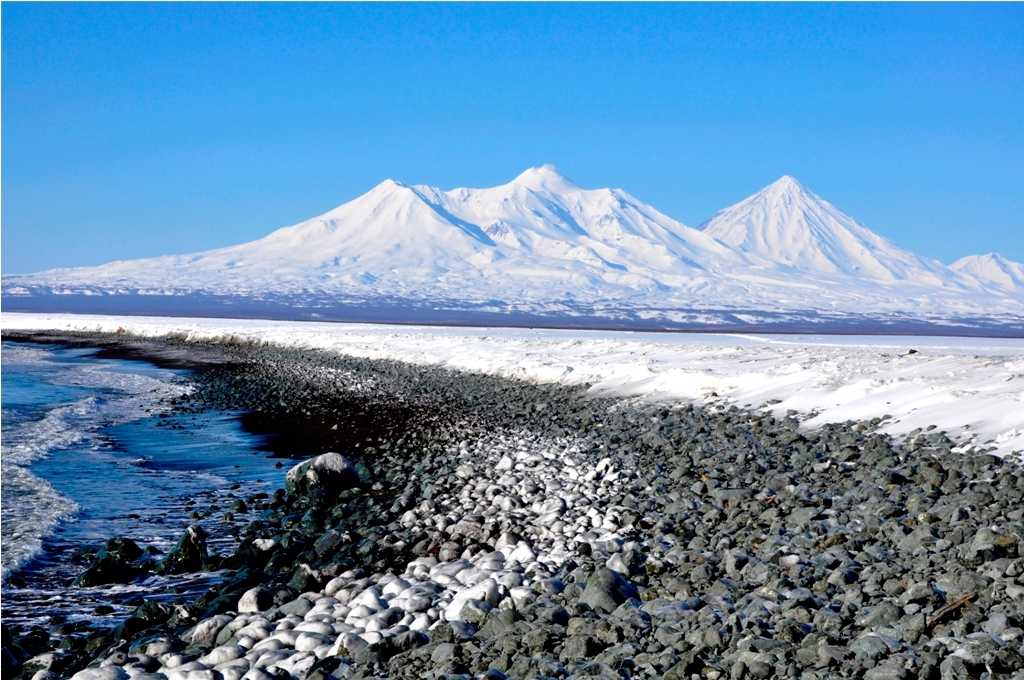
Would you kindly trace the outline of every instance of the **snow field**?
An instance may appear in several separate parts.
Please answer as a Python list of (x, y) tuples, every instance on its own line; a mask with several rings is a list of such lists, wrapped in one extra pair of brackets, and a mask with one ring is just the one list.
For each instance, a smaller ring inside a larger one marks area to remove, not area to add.
[(805, 428), (831, 422), (884, 418), (881, 431), (897, 436), (912, 436), (932, 426), (944, 432), (965, 451), (975, 448), (1006, 456), (1024, 451), (1024, 339), (870, 336), (789, 336), (534, 330), (503, 328), (454, 328), (253, 320), (3, 313), (0, 324), (5, 330), (124, 332), (143, 338), (176, 338), (207, 342), (250, 342), (326, 350), (359, 357), (387, 359), (494, 374), (521, 380), (589, 385), (592, 394), (670, 403), (677, 401), (759, 408), (783, 414), (792, 409), (802, 415)]

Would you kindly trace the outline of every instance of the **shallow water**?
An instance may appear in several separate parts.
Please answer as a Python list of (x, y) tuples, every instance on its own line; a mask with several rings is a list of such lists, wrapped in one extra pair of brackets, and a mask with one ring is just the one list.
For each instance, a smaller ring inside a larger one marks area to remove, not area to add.
[(210, 552), (228, 553), (235, 539), (231, 526), (218, 521), (236, 493), (240, 496), (259, 490), (271, 492), (283, 484), (284, 469), (259, 449), (263, 439), (243, 431), (235, 413), (172, 414), (159, 400), (179, 396), (188, 390), (184, 371), (159, 368), (145, 362), (96, 358), (97, 351), (5, 342), (2, 353), (2, 518), (3, 618), (5, 622), (38, 622), (55, 613), (74, 618), (98, 618), (90, 613), (97, 603), (115, 604), (114, 619), (128, 609), (118, 604), (136, 594), (177, 598), (203, 591), (218, 574), (203, 574), (169, 578), (151, 577), (135, 584), (85, 589), (67, 588), (89, 563), (74, 563), (71, 556), (82, 546), (97, 548), (111, 536), (128, 536), (142, 546), (167, 551), (190, 521), (188, 514), (192, 509), (209, 516), (198, 521), (211, 533)]

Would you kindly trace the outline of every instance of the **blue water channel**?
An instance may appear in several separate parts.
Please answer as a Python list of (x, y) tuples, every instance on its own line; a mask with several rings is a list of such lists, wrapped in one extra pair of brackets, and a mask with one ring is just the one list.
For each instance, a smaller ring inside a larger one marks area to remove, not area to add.
[(166, 578), (152, 577), (136, 583), (95, 588), (69, 588), (70, 582), (88, 566), (72, 558), (83, 547), (97, 548), (112, 536), (127, 536), (142, 546), (167, 551), (189, 523), (198, 520), (211, 535), (210, 550), (222, 554), (230, 553), (237, 539), (231, 525), (220, 522), (232, 500), (260, 491), (271, 493), (283, 484), (285, 468), (259, 448), (263, 440), (241, 429), (236, 412), (175, 413), (166, 402), (190, 390), (185, 371), (160, 368), (144, 361), (99, 358), (97, 350), (8, 342), (2, 344), (2, 495), (2, 618), (9, 623), (37, 623), (56, 613), (69, 619), (101, 617), (92, 612), (98, 604), (113, 604), (112, 622), (126, 613), (136, 595), (186, 600), (208, 588), (218, 573)]

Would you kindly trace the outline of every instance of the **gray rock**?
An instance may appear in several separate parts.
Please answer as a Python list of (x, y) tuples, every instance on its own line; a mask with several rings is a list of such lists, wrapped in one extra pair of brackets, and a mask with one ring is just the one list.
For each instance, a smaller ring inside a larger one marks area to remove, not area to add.
[(888, 645), (878, 637), (870, 635), (866, 635), (852, 642), (848, 646), (849, 650), (857, 655), (876, 660), (888, 654), (890, 650)]
[(508, 609), (494, 609), (488, 613), (482, 625), (477, 633), (477, 637), (484, 639), (494, 639), (513, 631), (517, 617), (515, 611)]
[(240, 613), (256, 613), (265, 611), (271, 608), (274, 603), (274, 598), (273, 593), (264, 587), (258, 586), (247, 591), (240, 597), (237, 609)]
[(305, 495), (318, 488), (330, 496), (359, 485), (359, 475), (351, 462), (339, 453), (329, 452), (317, 456), (291, 468), (286, 477), (286, 488), (288, 492), (297, 495)]
[(438, 643), (431, 654), (431, 661), (436, 664), (442, 664), (451, 660), (455, 657), (459, 649), (458, 645), (448, 642), (443, 643)]
[(588, 580), (580, 602), (586, 604), (596, 611), (607, 613), (613, 611), (622, 603), (631, 598), (639, 598), (639, 593), (635, 587), (627, 581), (619, 574), (607, 568), (600, 568)]
[(964, 680), (974, 677), (969, 664), (966, 660), (958, 656), (946, 656), (939, 666), (941, 680)]
[(883, 664), (867, 670), (864, 675), (865, 680), (905, 680), (909, 675), (908, 671), (904, 668), (900, 666), (888, 664)]
[(564, 663), (571, 664), (586, 659), (592, 658), (601, 652), (607, 646), (590, 635), (575, 635), (567, 638), (563, 646), (563, 649), (560, 655), (560, 660)]
[(789, 517), (789, 521), (796, 526), (805, 526), (817, 517), (820, 513), (819, 509), (814, 507), (799, 507), (790, 512)]
[(160, 563), (156, 572), (166, 575), (200, 571), (208, 559), (207, 544), (207, 533), (199, 524), (192, 524), (186, 530), (172, 549)]
[(313, 608), (313, 604), (307, 599), (300, 597), (279, 607), (279, 612), (284, 615), (289, 615), (304, 616)]
[(371, 664), (377, 662), (386, 662), (396, 655), (404, 653), (430, 643), (430, 638), (424, 633), (417, 631), (406, 631), (393, 637), (385, 638), (379, 642), (370, 645), (356, 653), (355, 658), (356, 662), (362, 664)]
[(540, 676), (552, 678), (566, 677), (569, 673), (560, 663), (541, 657), (518, 656), (514, 661), (507, 675), (524, 678)]
[(880, 627), (890, 625), (902, 616), (902, 612), (898, 606), (888, 601), (884, 601), (879, 604), (871, 608), (864, 614), (857, 618), (855, 622), (857, 626), (874, 630)]

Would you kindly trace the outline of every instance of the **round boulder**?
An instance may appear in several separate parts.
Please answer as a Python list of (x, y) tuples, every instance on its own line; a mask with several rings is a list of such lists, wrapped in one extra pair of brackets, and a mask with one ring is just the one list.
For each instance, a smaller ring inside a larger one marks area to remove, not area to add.
[(334, 452), (328, 452), (305, 461), (289, 470), (286, 477), (286, 488), (289, 493), (296, 495), (306, 495), (314, 490), (319, 489), (330, 495), (355, 487), (359, 484), (359, 476), (353, 464), (342, 455)]
[(271, 591), (263, 587), (258, 586), (244, 592), (239, 601), (237, 609), (239, 613), (256, 613), (268, 610), (274, 605), (274, 596)]
[(639, 598), (639, 593), (636, 588), (619, 574), (606, 567), (597, 570), (587, 582), (583, 595), (579, 601), (588, 605), (596, 611), (606, 613), (611, 612), (628, 599)]

